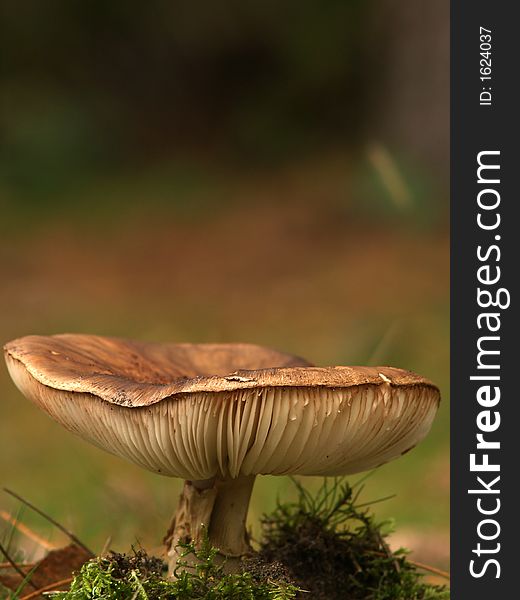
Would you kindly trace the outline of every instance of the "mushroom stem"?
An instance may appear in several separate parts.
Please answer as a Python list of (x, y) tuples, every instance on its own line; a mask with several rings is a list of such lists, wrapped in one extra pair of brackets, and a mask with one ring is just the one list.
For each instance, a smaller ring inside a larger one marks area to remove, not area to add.
[[(179, 541), (193, 540), (196, 544), (200, 542), (203, 528), (206, 529), (210, 544), (219, 549), (221, 554), (228, 559), (237, 558), (252, 552), (246, 528), (246, 519), (255, 476), (248, 476), (234, 479), (195, 481), (185, 481), (175, 516), (164, 541), (168, 548), (169, 564), (169, 572), (172, 577), (177, 563)], [(235, 562), (228, 560), (228, 565)]]

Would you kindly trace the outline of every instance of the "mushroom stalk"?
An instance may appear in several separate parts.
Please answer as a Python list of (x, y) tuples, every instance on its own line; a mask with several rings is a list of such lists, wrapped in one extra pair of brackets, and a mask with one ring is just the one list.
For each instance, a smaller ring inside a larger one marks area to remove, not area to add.
[(177, 546), (179, 542), (192, 540), (197, 544), (201, 539), (203, 527), (206, 529), (210, 544), (219, 549), (220, 553), (228, 560), (228, 567), (236, 559), (251, 552), (246, 526), (246, 520), (255, 475), (233, 479), (196, 481), (185, 481), (176, 513), (164, 541), (168, 548), (169, 564), (169, 575), (173, 575), (179, 555)]

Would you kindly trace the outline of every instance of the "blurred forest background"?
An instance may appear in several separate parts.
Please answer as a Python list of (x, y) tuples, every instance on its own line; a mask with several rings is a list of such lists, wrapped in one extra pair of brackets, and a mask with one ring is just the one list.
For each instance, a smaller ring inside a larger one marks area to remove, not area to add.
[[(449, 2), (416, 0), (244, 1), (147, 2), (54, 0), (39, 2), (4, 0), (0, 8), (0, 338), (4, 341), (30, 333), (86, 332), (151, 340), (205, 342), (248, 341), (302, 355), (318, 364), (388, 364), (418, 371), (440, 385), (444, 402), (429, 439), (405, 457), (378, 470), (366, 483), (365, 500), (396, 494), (395, 498), (374, 506), (381, 519), (396, 518), (396, 542), (411, 546), (415, 558), (446, 566), (448, 558), (449, 465), (448, 429), (449, 337), (448, 209), (449, 119)], [(22, 398), (2, 368), (0, 372), (0, 481), (57, 518), (99, 551), (109, 535), (114, 548), (126, 550), (137, 539), (150, 548), (158, 546), (176, 504), (180, 483), (144, 472), (73, 437)], [(258, 478), (249, 519), (256, 534), (259, 514), (272, 508), (278, 495), (291, 497), (291, 484), (282, 478)], [(20, 518), (52, 545), (64, 541), (48, 523), (26, 511)], [(0, 497), (1, 515), (17, 514), (18, 504), (7, 496)]]

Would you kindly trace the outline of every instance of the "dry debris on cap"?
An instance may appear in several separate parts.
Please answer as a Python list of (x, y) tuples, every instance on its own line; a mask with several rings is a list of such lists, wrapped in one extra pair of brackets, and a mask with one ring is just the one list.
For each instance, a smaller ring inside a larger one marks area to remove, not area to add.
[(194, 344), (148, 343), (93, 335), (63, 334), (52, 336), (28, 336), (9, 342), (4, 349), (8, 360), (19, 361), (37, 382), (57, 390), (94, 394), (107, 402), (135, 407), (151, 405), (171, 396), (202, 391), (230, 391), (242, 386), (249, 387), (255, 380), (250, 370), (277, 367), (309, 366), (308, 362), (301, 358), (252, 344)]
[(15, 340), (5, 346), (6, 361), (13, 379), (23, 393), (68, 429), (99, 446), (155, 472), (195, 480), (265, 474), (335, 475), (363, 471), (395, 458), (417, 444), (428, 432), (439, 403), (439, 390), (428, 380), (404, 370), (388, 367), (313, 367), (303, 359), (250, 344), (154, 344), (85, 335), (59, 335), (49, 337), (31, 336)]

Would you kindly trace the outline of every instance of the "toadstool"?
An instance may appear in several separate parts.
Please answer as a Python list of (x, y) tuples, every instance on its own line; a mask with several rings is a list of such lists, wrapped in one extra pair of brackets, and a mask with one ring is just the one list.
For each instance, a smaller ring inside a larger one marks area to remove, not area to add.
[(314, 367), (303, 359), (258, 346), (246, 344), (171, 344), (145, 343), (97, 336), (68, 334), (53, 336), (29, 336), (9, 342), (4, 349), (9, 372), (21, 392), (66, 428), (99, 447), (162, 475), (185, 478), (185, 484), (166, 542), (169, 548), (170, 572), (175, 566), (178, 539), (200, 540), (201, 526), (206, 526), (210, 542), (226, 557), (239, 557), (251, 552), (245, 525), (254, 480), (257, 474), (340, 475), (365, 471), (392, 460), (414, 447), (428, 433), (440, 401), (439, 391), (431, 382), (411, 372), (389, 367)]

